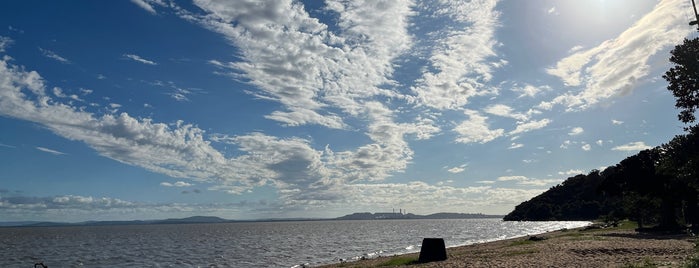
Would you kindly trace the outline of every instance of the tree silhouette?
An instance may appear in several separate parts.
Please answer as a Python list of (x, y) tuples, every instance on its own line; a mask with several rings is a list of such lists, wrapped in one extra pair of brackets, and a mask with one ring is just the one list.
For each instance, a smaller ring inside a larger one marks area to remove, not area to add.
[(670, 62), (676, 64), (664, 74), (663, 78), (669, 82), (668, 88), (676, 98), (676, 102), (675, 106), (681, 110), (678, 116), (679, 120), (685, 123), (693, 123), (696, 119), (694, 114), (699, 105), (699, 38), (692, 39), (684, 39), (683, 43), (675, 47), (671, 52)]

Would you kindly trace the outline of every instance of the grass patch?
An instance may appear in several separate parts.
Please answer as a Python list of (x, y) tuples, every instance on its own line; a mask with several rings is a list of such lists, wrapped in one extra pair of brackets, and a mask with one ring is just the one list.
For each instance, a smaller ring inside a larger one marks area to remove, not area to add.
[(653, 262), (650, 258), (644, 258), (644, 259), (642, 262), (638, 263), (633, 263), (627, 264), (624, 266), (622, 267), (627, 268), (649, 268), (658, 267), (658, 265)]
[(687, 261), (683, 267), (688, 268), (699, 268), (699, 256), (695, 255)]
[(418, 258), (416, 257), (408, 257), (400, 256), (398, 257), (394, 257), (389, 260), (378, 265), (379, 267), (394, 266), (409, 265), (418, 263)]

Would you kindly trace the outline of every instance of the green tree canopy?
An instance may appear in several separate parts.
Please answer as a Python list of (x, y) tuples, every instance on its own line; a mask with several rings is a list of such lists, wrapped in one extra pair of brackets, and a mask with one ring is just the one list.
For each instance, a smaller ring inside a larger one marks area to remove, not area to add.
[(668, 88), (676, 98), (676, 102), (675, 106), (681, 110), (678, 116), (680, 121), (684, 123), (693, 123), (696, 119), (694, 114), (699, 105), (699, 38), (685, 39), (683, 43), (675, 47), (671, 52), (670, 62), (676, 64), (666, 72), (663, 78), (669, 82)]

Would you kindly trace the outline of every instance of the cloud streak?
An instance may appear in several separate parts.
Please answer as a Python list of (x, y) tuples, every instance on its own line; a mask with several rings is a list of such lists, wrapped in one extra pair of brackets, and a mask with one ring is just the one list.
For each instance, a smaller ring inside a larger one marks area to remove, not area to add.
[(579, 92), (570, 91), (555, 98), (550, 102), (544, 102), (539, 106), (547, 106), (551, 104), (559, 104), (564, 106), (569, 110), (581, 110), (609, 98), (626, 95), (633, 91), (641, 79), (648, 75), (650, 69), (649, 62), (652, 56), (670, 46), (678, 43), (693, 30), (688, 27), (677, 27), (685, 24), (686, 17), (683, 15), (688, 7), (686, 2), (677, 0), (663, 0), (658, 3), (652, 11), (637, 21), (633, 26), (622, 33), (618, 37), (603, 42), (597, 46), (586, 50), (579, 51), (561, 60), (554, 67), (547, 69), (548, 73), (561, 79), (567, 87), (580, 88)]
[(157, 65), (157, 63), (153, 61), (145, 59), (137, 55), (133, 54), (123, 54), (123, 56), (134, 61), (142, 63), (148, 65)]

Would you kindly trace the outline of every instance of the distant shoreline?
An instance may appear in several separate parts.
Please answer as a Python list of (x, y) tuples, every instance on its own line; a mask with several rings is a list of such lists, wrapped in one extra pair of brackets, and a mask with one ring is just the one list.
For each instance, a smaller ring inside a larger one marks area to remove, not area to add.
[(394, 220), (417, 219), (471, 219), (494, 218), (503, 218), (503, 215), (468, 214), (466, 213), (438, 213), (427, 215), (406, 214), (394, 213), (355, 213), (335, 218), (279, 218), (246, 220), (231, 220), (218, 217), (208, 216), (196, 216), (184, 218), (180, 218), (156, 220), (138, 220), (116, 221), (95, 221), (73, 222), (28, 221), (0, 222), (0, 228), (13, 227), (52, 227), (75, 226), (107, 226), (130, 225), (145, 225), (168, 224), (200, 224), (223, 223), (267, 222), (315, 221), (350, 220)]

